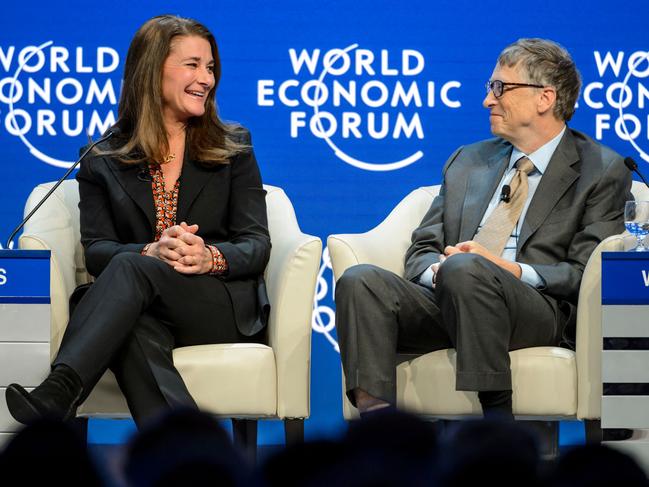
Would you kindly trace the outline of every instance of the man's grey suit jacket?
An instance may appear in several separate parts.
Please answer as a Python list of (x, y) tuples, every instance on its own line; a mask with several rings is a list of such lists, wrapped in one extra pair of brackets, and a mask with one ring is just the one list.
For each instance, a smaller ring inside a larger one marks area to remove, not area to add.
[[(623, 217), (625, 201), (630, 200), (631, 176), (621, 156), (577, 131), (567, 129), (550, 161), (533, 197), (521, 227), (517, 247), (516, 261), (531, 265), (545, 282), (541, 292), (557, 300), (568, 321), (565, 334), (568, 341), (574, 340), (575, 314), (579, 288), (584, 268), (591, 253), (601, 240), (624, 230)], [(457, 149), (445, 164), (441, 189), (419, 226), (412, 234), (412, 243), (406, 254), (405, 266), (406, 278), (415, 282), (427, 268), (438, 260), (446, 245), (453, 245), (473, 238), (490, 200), (508, 165), (513, 146), (503, 139), (494, 138)]]

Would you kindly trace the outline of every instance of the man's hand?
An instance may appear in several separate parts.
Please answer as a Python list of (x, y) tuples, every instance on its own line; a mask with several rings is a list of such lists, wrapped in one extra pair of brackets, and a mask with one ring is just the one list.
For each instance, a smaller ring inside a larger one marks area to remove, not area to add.
[(520, 278), (522, 273), (521, 268), (516, 262), (512, 262), (495, 255), (480, 244), (472, 240), (459, 243), (454, 246), (447, 246), (444, 250), (444, 254), (448, 257), (462, 253), (471, 253), (480, 255), (513, 274), (515, 277)]

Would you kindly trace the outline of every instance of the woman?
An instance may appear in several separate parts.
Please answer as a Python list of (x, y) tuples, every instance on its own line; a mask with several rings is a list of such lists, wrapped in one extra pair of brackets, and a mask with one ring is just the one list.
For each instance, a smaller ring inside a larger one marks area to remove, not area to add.
[(222, 123), (216, 115), (215, 91), (220, 75), (220, 62), (214, 37), (204, 26), (193, 20), (165, 15), (148, 20), (137, 32), (129, 48), (115, 137), (100, 146), (100, 150), (82, 164), (77, 176), (80, 194), (80, 224), (87, 269), (97, 279), (76, 305), (49, 377), (30, 394), (18, 384), (9, 385), (6, 393), (8, 408), (15, 419), (26, 424), (45, 416), (69, 420), (108, 367), (114, 372), (137, 424), (164, 407), (196, 406), (172, 361), (172, 348), (207, 343), (261, 341), (268, 309), (262, 275), (270, 254), (264, 191), (247, 130)]

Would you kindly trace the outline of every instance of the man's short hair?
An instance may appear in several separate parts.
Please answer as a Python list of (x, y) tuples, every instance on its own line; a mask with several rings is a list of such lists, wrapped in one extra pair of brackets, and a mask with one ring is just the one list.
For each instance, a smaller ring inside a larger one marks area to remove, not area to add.
[(553, 112), (556, 118), (566, 121), (570, 120), (575, 110), (575, 105), (578, 98), (581, 86), (581, 77), (572, 58), (565, 48), (550, 40), (534, 38), (524, 38), (512, 43), (503, 50), (498, 58), (498, 65), (509, 67), (520, 66), (522, 72), (527, 78), (528, 83), (538, 84), (554, 87), (556, 91), (556, 101)]

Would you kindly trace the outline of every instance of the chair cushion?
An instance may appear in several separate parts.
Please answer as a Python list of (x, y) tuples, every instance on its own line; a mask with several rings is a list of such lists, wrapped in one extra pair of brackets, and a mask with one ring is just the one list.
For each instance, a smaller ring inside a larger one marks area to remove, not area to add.
[[(576, 415), (577, 401), (577, 383), (575, 353), (569, 350), (556, 347), (535, 347), (510, 352), (514, 396), (513, 397), (514, 414), (534, 416), (559, 416), (572, 417)], [(472, 414), (481, 415), (481, 409), (476, 392), (455, 391), (456, 352), (453, 348), (430, 353), (402, 363), (397, 368), (397, 401), (400, 406), (422, 415), (450, 416)]]
[(265, 345), (253, 343), (236, 343), (234, 344), (220, 344), (185, 347), (174, 350), (174, 363), (182, 376), (189, 390), (201, 409), (220, 415), (231, 417), (244, 417), (248, 415), (259, 417), (277, 415), (277, 398), (276, 367), (273, 349)]
[[(235, 417), (275, 417), (277, 410), (277, 394), (275, 357), (272, 348), (265, 345), (253, 343), (237, 343), (233, 344), (212, 344), (178, 348), (174, 350), (174, 362), (192, 395), (201, 409), (220, 416)], [(111, 417), (128, 416), (128, 408), (112, 373), (108, 371), (102, 378), (86, 401), (78, 411), (79, 415), (107, 416)]]

